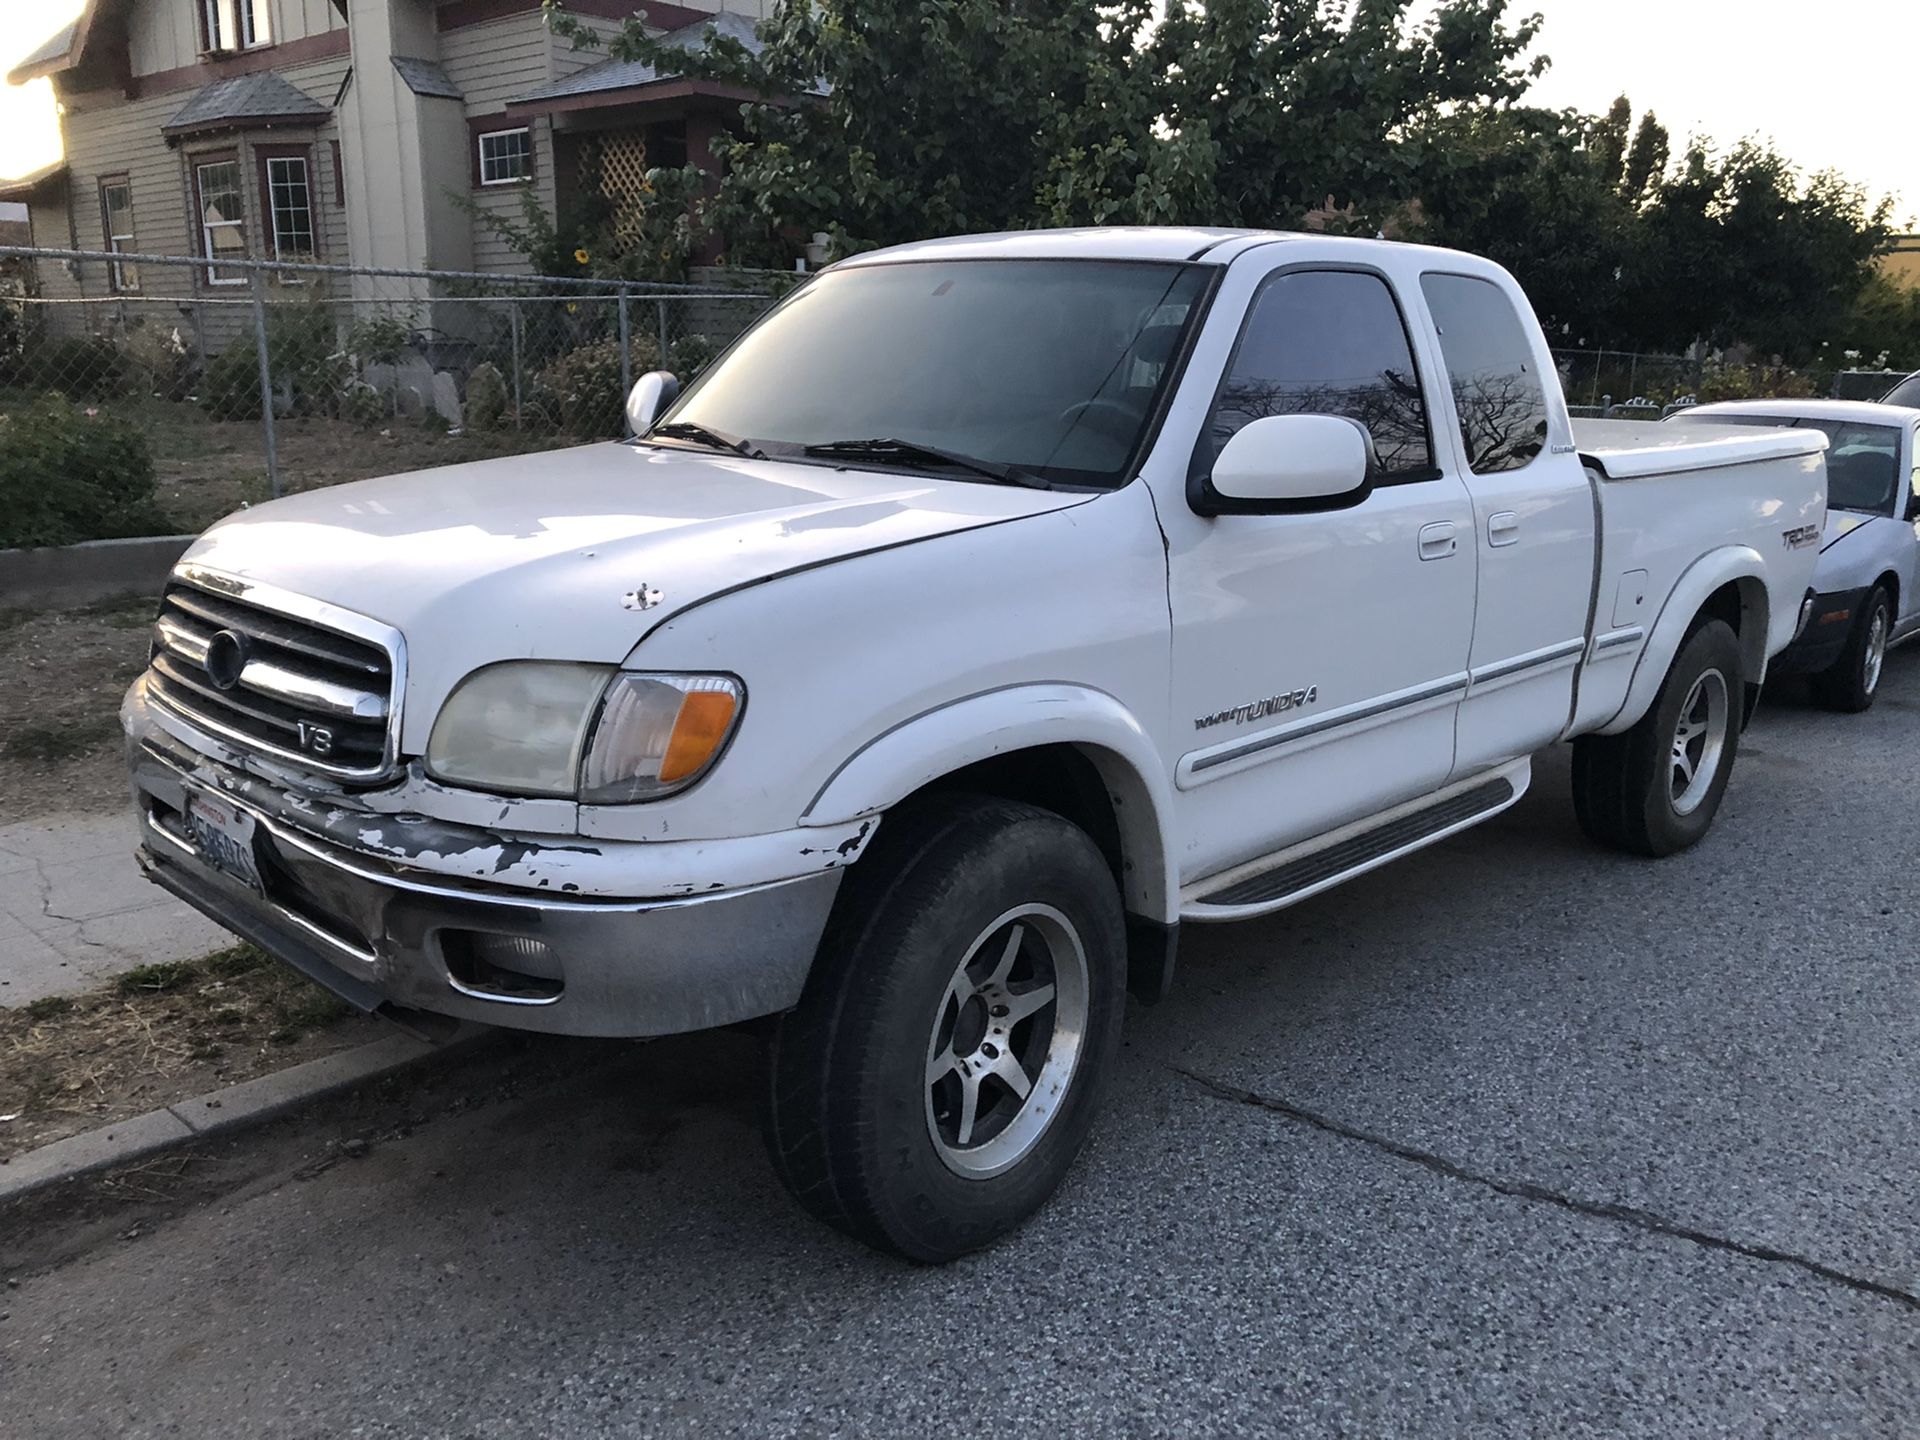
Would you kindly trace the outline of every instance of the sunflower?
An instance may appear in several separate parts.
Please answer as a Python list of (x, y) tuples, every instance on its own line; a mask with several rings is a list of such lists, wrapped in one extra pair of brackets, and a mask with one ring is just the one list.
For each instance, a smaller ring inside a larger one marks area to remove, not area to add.
[(591, 256), (586, 248), (582, 247), (575, 250), (573, 257), (577, 264), (584, 266), (590, 263)]

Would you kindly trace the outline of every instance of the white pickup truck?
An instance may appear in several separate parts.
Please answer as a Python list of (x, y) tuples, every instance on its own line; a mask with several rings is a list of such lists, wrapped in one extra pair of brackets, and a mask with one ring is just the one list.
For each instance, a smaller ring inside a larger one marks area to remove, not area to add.
[(354, 484), (265, 504), (213, 527), (185, 556), (164, 596), (149, 667), (123, 706), (147, 872), (168, 889), (363, 1007), (583, 1035), (644, 1036), (764, 1020), (769, 1147), (782, 1180), (815, 1215), (874, 1245), (932, 1262), (1004, 1233), (1047, 1199), (1089, 1132), (1130, 992), (1150, 1003), (1169, 985), (1181, 925), (1262, 916), (1501, 812), (1527, 789), (1532, 751), (1572, 737), (1579, 820), (1604, 844), (1657, 856), (1696, 842), (1712, 822), (1769, 659), (1796, 636), (1825, 520), (1824, 436), (1812, 431), (1570, 424), (1546, 344), (1515, 281), (1488, 261), (1445, 251), (1319, 236), (1137, 228), (951, 239), (864, 255), (831, 268), (769, 312), (681, 395), (659, 374), (634, 387), (635, 440)]

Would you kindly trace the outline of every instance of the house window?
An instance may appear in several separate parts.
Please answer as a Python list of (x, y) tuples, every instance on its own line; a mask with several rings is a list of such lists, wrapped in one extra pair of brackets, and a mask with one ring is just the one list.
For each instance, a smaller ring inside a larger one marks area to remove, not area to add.
[(527, 180), (532, 175), (532, 151), (530, 129), (524, 127), (479, 133), (477, 138), (479, 182), (484, 186), (511, 184)]
[[(130, 184), (126, 176), (103, 177), (100, 182), (100, 199), (106, 248), (117, 255), (137, 251)], [(137, 264), (127, 261), (114, 261), (109, 264), (109, 281), (112, 291), (123, 293), (138, 292), (140, 284)]]
[[(203, 254), (209, 262), (230, 261), (246, 258), (247, 247), (240, 167), (236, 159), (223, 159), (196, 165), (195, 174)], [(215, 263), (206, 266), (206, 281), (212, 285), (240, 285), (246, 283), (245, 271)]]
[(262, 47), (271, 43), (268, 0), (201, 0), (202, 47), (209, 52), (225, 52)]
[(264, 211), (270, 222), (274, 258), (282, 260), (312, 260), (315, 254), (315, 231), (308, 161), (304, 155), (268, 155), (262, 161)]

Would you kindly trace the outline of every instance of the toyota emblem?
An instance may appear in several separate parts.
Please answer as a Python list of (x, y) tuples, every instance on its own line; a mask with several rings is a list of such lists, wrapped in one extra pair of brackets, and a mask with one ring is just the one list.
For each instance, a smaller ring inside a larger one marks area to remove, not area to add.
[(239, 683), (249, 657), (248, 637), (232, 630), (222, 630), (209, 639), (204, 662), (204, 668), (212, 684), (222, 692), (232, 691)]

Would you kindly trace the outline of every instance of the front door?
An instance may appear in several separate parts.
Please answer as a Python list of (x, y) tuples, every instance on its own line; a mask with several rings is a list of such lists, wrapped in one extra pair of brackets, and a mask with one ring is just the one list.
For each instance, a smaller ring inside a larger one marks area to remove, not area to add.
[(1463, 481), (1436, 464), (1425, 387), (1399, 301), (1385, 276), (1369, 270), (1279, 267), (1261, 279), (1192, 462), (1200, 472), (1239, 426), (1263, 415), (1330, 412), (1360, 421), (1370, 433), (1378, 459), (1378, 484), (1360, 505), (1317, 513), (1162, 515), (1168, 531), (1173, 643), (1173, 716), (1183, 883), (1412, 799), (1443, 784), (1453, 765), (1455, 710), (1465, 689), (1476, 592), (1472, 504)]
[[(1469, 691), (1459, 714), (1454, 775), (1461, 777), (1531, 752), (1555, 741), (1570, 723), (1576, 674), (1585, 652), (1596, 554), (1595, 498), (1582, 462), (1569, 446), (1556, 454), (1548, 442), (1548, 399), (1542, 373), (1550, 358), (1537, 350), (1508, 291), (1488, 277), (1429, 272), (1421, 277), (1421, 292), (1439, 337), (1447, 382), (1437, 405), (1452, 416), (1443, 445), (1468, 484), (1473, 503), (1473, 544), (1479, 549), (1478, 594)], [(1594, 620), (1597, 631), (1607, 629), (1614, 600), (1602, 597), (1610, 613)]]

